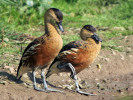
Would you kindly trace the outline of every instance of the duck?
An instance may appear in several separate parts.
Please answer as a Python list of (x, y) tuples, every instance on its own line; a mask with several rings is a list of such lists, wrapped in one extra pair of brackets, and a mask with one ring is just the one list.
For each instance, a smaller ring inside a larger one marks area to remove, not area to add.
[[(45, 29), (45, 33), (41, 36), (33, 40), (25, 49), (23, 53), (17, 70), (16, 81), (17, 83), (20, 80), (24, 73), (29, 73), (27, 72), (32, 71), (33, 79), (33, 86), (35, 90), (40, 91), (48, 92), (51, 91), (59, 91), (57, 90), (48, 88), (47, 84), (45, 79), (44, 70), (46, 67), (50, 66), (50, 65), (53, 61), (56, 56), (57, 56), (61, 49), (63, 45), (63, 41), (59, 32), (57, 28), (58, 27), (61, 32), (64, 32), (63, 25), (62, 27), (63, 16), (62, 12), (59, 9), (55, 8), (49, 8), (45, 13), (44, 17)], [(36, 73), (35, 73), (39, 68), (41, 71), (41, 78), (43, 82), (44, 88), (38, 88), (36, 84)]]
[(63, 47), (58, 55), (54, 60), (50, 66), (47, 72), (46, 77), (47, 78), (53, 74), (58, 74), (62, 72), (69, 72), (71, 73), (70, 76), (75, 82), (76, 88), (76, 92), (81, 93), (79, 94), (90, 95), (96, 95), (90, 93), (84, 92), (80, 90), (76, 75), (83, 70), (88, 67), (89, 67), (90, 63), (91, 65), (99, 53), (101, 48), (101, 44), (102, 40), (100, 39), (96, 33), (96, 28), (91, 25), (84, 25), (80, 32), (80, 36), (82, 40), (74, 41), (73, 41), (69, 43), (64, 46)]

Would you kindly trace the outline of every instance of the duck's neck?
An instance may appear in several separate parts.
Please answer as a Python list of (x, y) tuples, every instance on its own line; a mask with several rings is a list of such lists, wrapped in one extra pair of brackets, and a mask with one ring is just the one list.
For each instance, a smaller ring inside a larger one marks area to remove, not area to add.
[(91, 38), (88, 38), (86, 41), (93, 44), (97, 44), (95, 40)]
[(49, 21), (48, 23), (46, 20), (45, 25), (45, 34), (47, 34), (49, 36), (53, 35), (58, 34), (58, 31), (53, 23)]

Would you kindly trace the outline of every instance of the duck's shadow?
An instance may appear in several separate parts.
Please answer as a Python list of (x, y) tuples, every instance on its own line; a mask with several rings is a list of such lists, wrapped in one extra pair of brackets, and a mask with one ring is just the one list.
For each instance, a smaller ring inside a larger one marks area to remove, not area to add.
[[(33, 76), (31, 72), (27, 72), (29, 73), (27, 74), (30, 80), (33, 82)], [(42, 78), (37, 78), (36, 76), (36, 83), (41, 83), (39, 84), (43, 83), (41, 79)]]
[[(14, 75), (7, 72), (0, 72), (0, 77), (2, 77), (3, 75), (4, 78), (10, 80), (8, 81), (16, 82), (16, 76), (14, 76)], [(23, 82), (22, 80), (21, 82)]]
[[(2, 77), (2, 76), (6, 78), (4, 79), (7, 79), (12, 82), (17, 82), (15, 83), (21, 84), (25, 82), (21, 80), (20, 79), (18, 83), (16, 80), (16, 76), (14, 76), (14, 75), (7, 72), (0, 72), (0, 77)], [(30, 80), (33, 82), (33, 77), (31, 72), (29, 72), (28, 75)], [(42, 78), (36, 78), (36, 82), (39, 84), (43, 83), (41, 79)], [(52, 86), (50, 87), (59, 88), (53, 85), (47, 81), (46, 81), (48, 85)]]

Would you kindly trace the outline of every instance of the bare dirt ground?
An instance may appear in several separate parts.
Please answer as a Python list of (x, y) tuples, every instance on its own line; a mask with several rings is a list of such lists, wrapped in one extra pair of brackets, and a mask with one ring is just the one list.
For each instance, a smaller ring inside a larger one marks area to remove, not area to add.
[[(20, 84), (18, 84), (14, 82), (16, 73), (17, 65), (15, 64), (11, 66), (3, 65), (1, 65), (0, 70), (0, 100), (114, 100), (118, 97), (126, 96), (129, 95), (133, 95), (133, 40), (133, 36), (128, 36), (124, 37), (113, 39), (116, 40), (122, 39), (118, 43), (118, 48), (124, 51), (120, 52), (112, 49), (102, 49), (99, 55), (95, 61), (91, 66), (91, 67), (84, 70), (80, 73), (79, 72), (78, 76), (81, 80), (79, 82), (81, 85), (82, 91), (85, 91), (91, 93), (97, 94), (97, 96), (87, 96), (83, 95), (73, 92), (68, 89), (74, 89), (74, 82), (69, 78), (68, 74), (63, 73), (59, 75), (53, 75), (47, 79), (48, 82), (53, 85), (59, 88), (56, 89), (63, 90), (65, 94), (57, 93), (53, 92), (49, 93), (35, 91), (32, 86), (32, 78), (30, 72), (29, 75), (25, 74), (22, 79), (23, 82)], [(18, 63), (20, 56), (13, 56), (9, 55), (7, 56), (13, 60), (15, 59)], [(37, 83), (38, 81), (38, 86), (42, 87), (42, 84), (39, 73), (38, 74), (37, 72), (38, 76)], [(102, 65), (100, 70), (99, 72), (96, 66), (98, 64)], [(4, 56), (0, 58), (6, 59)], [(47, 86), (51, 87), (50, 85)], [(61, 89), (64, 88), (66, 89)]]

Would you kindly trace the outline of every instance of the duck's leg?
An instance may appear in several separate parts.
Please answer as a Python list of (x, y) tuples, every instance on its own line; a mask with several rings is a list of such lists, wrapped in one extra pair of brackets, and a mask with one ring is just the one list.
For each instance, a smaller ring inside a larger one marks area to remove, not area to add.
[(73, 79), (74, 79), (76, 87), (76, 92), (81, 93), (79, 94), (90, 95), (92, 96), (96, 94), (93, 94), (81, 91), (79, 87), (79, 85), (77, 79), (76, 73), (75, 69), (71, 63), (67, 63), (63, 65), (58, 65), (58, 69), (59, 68), (69, 67), (71, 71), (71, 73), (70, 77)]
[(36, 84), (36, 82), (35, 71), (32, 72), (33, 76), (33, 86), (35, 90), (40, 91), (47, 92), (49, 92), (43, 89), (38, 88)]
[(63, 91), (58, 90), (50, 88), (48, 88), (47, 84), (45, 79), (43, 70), (41, 70), (41, 78), (42, 78), (45, 91), (51, 92), (49, 91), (54, 92), (58, 92), (63, 93)]
[(76, 87), (76, 91), (81, 94), (93, 96), (97, 94), (93, 94), (81, 91), (79, 88), (79, 85), (77, 81), (77, 76), (75, 75), (73, 79), (74, 79)]

